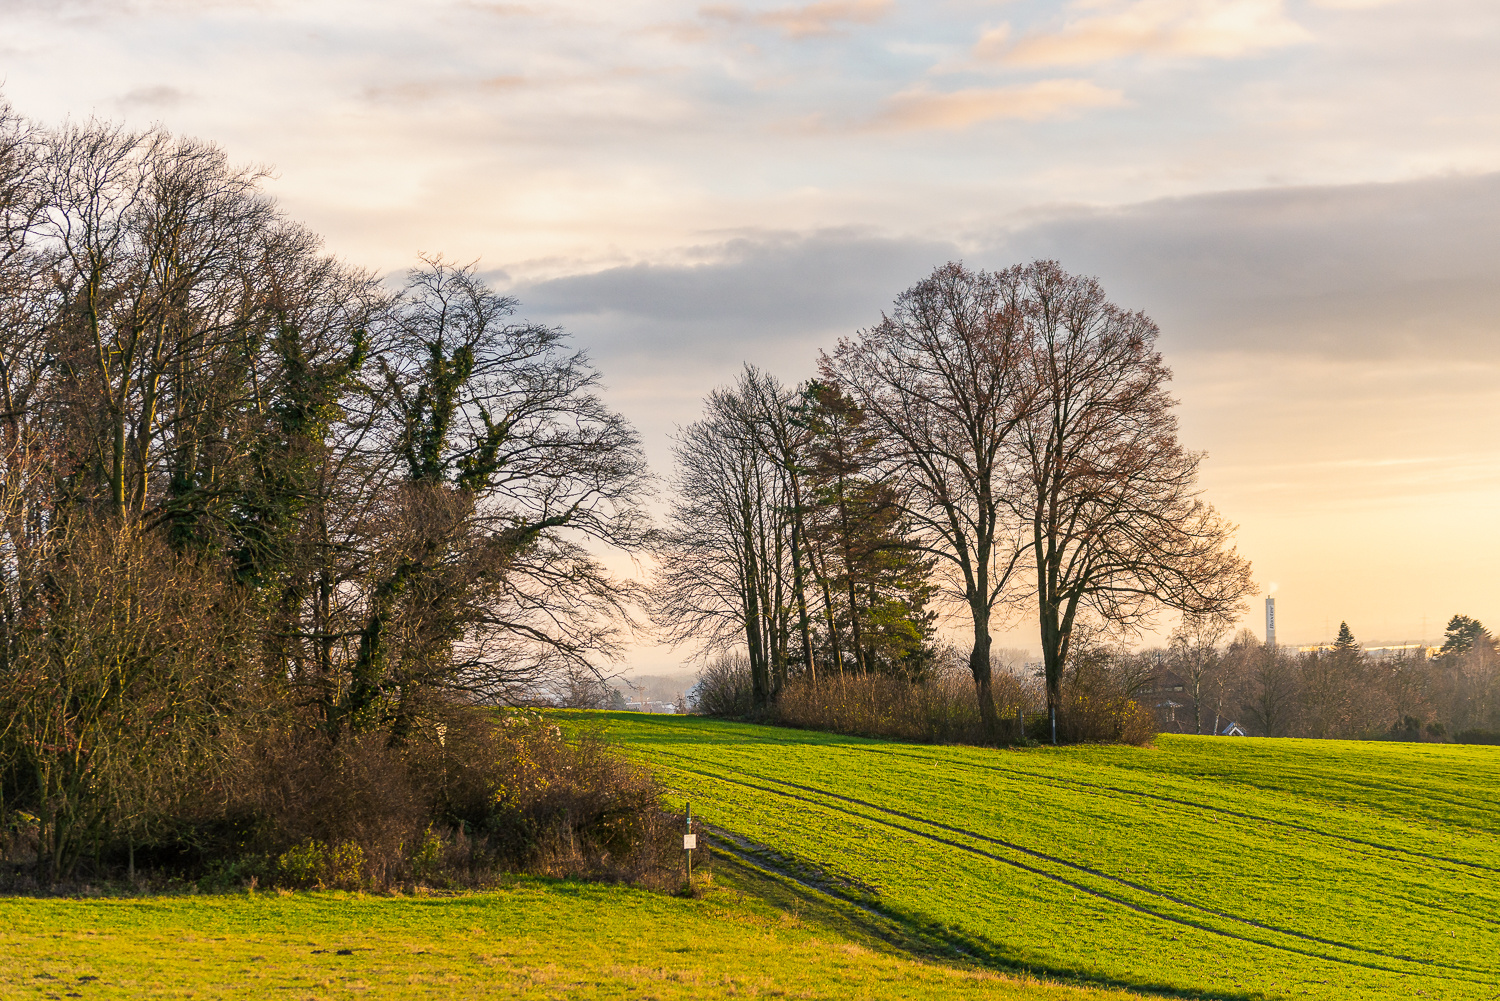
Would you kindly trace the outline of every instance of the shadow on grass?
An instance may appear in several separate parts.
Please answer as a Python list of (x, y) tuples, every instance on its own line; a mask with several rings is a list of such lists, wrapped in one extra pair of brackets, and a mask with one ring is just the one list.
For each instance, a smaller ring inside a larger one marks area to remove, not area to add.
[(877, 889), (832, 874), (808, 862), (787, 856), (768, 845), (715, 829), (710, 840), (717, 857), (714, 871), (732, 886), (804, 921), (885, 951), (921, 960), (1014, 975), (1028, 975), (1070, 985), (1120, 990), (1158, 997), (1187, 997), (1228, 1001), (1256, 1001), (1265, 997), (1260, 991), (1221, 991), (1105, 976), (1087, 968), (1049, 964), (1008, 945), (892, 907), (880, 900)]

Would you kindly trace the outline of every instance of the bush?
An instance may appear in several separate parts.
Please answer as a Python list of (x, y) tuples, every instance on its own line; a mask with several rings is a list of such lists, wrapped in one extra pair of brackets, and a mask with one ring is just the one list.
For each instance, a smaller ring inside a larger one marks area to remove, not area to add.
[[(993, 742), (984, 732), (972, 677), (964, 657), (949, 649), (922, 681), (887, 675), (839, 675), (788, 679), (765, 718), (768, 722), (808, 729), (916, 742), (985, 745)], [(1058, 740), (1070, 743), (1090, 741), (1147, 744), (1156, 735), (1156, 719), (1149, 709), (1131, 697), (1134, 669), (1107, 656), (1093, 653), (1079, 658), (1064, 680), (1058, 723)], [(997, 667), (992, 673), (991, 687), (999, 722), (998, 741), (1014, 743), (1050, 741), (1045, 696), (1039, 682)], [(696, 708), (709, 715), (744, 719), (751, 711), (750, 667), (744, 657), (725, 655), (700, 672)]]
[(1154, 738), (1158, 730), (1156, 718), (1146, 706), (1127, 696), (1119, 694), (1081, 693), (1063, 701), (1058, 714), (1058, 740), (1065, 743), (1098, 742), (1144, 745)]
[(749, 715), (753, 708), (753, 687), (749, 661), (742, 654), (723, 654), (699, 671), (697, 683), (690, 694), (693, 710), (702, 714), (724, 718), (741, 718)]
[[(505, 713), (459, 707), (397, 747), (384, 732), (330, 738), (325, 730), (308, 724), (280, 727), (243, 746), (219, 783), (159, 828), (157, 838), (129, 845), (119, 836), (103, 840), (96, 860), (83, 860), (78, 875), (95, 880), (120, 877), (133, 858), (149, 881), (189, 878), (216, 890), (253, 882), (297, 888), (371, 890), (433, 886), (448, 888), (487, 886), (514, 871), (630, 882), (675, 891), (680, 882), (680, 815), (666, 809), (655, 778), (594, 738), (569, 741), (535, 710)], [(0, 851), (12, 864), (7, 884), (27, 889), (56, 881), (37, 871), (47, 854), (38, 850), (35, 819), (15, 811), (0, 826)]]
[(1070, 657), (1061, 681), (1059, 696), (1057, 738), (1064, 743), (1099, 742), (1141, 745), (1149, 743), (1159, 731), (1155, 714), (1133, 696), (1150, 676), (1139, 658), (1089, 642), (1080, 642)]
[[(772, 713), (773, 721), (789, 726), (917, 742), (983, 744), (989, 743), (984, 732), (973, 680), (967, 668), (954, 665), (934, 671), (928, 679), (916, 682), (886, 675), (851, 675), (789, 681), (779, 695)], [(1025, 739), (1018, 729), (1018, 716), (1027, 716), (1028, 729), (1039, 712), (1039, 693), (1023, 679), (1001, 669), (992, 673), (992, 690), (1000, 725), (999, 740), (1016, 742)]]
[(1500, 731), (1491, 731), (1479, 729), (1467, 729), (1456, 733), (1453, 738), (1455, 742), (1463, 744), (1500, 745)]

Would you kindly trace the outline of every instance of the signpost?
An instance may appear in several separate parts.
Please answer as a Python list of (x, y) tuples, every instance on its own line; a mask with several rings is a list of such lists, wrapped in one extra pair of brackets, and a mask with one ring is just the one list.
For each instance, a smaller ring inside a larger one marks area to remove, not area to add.
[(689, 885), (691, 885), (691, 862), (692, 852), (697, 846), (697, 835), (692, 832), (692, 818), (690, 802), (687, 807), (687, 828), (683, 838), (683, 846), (686, 857), (686, 872)]

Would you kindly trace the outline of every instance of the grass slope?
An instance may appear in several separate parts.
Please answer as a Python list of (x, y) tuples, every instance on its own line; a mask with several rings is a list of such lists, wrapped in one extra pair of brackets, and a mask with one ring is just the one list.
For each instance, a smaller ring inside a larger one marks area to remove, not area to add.
[(1005, 751), (901, 744), (689, 718), (599, 713), (567, 715), (570, 725), (599, 730), (651, 764), (738, 855), (835, 897), (855, 901), (921, 935), (988, 964), (1158, 993), (1217, 997), (1495, 999), (1500, 988), (1500, 748), (1162, 736), (1157, 748), (1088, 747)]
[(0, 998), (216, 998), (573, 998), (691, 999), (710, 997), (802, 997), (852, 999), (997, 999), (1001, 1001), (1099, 1001), (1119, 994), (1018, 981), (986, 971), (913, 961), (858, 931), (834, 903), (799, 912), (796, 897), (751, 872), (743, 872), (752, 895), (726, 886), (697, 901), (668, 897), (628, 888), (527, 879), (507, 890), (442, 898), (369, 897), (339, 893), (258, 894), (88, 899), (0, 899)]

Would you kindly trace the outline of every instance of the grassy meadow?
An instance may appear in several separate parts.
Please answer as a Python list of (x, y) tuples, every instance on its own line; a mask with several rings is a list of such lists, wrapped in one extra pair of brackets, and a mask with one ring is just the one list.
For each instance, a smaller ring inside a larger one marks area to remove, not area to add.
[[(994, 973), (974, 966), (921, 961), (850, 918), (839, 902), (802, 901), (772, 880), (732, 866), (719, 866), (718, 884), (698, 900), (678, 898), (615, 886), (522, 878), (508, 889), (448, 897), (379, 897), (340, 893), (261, 893), (80, 899), (0, 898), (0, 999), (68, 998), (124, 999), (557, 998), (622, 998), (679, 1001), (709, 997), (767, 997), (863, 999), (996, 999), (1000, 1001), (1103, 1001), (1126, 996), (1117, 992), (1073, 988)], [(922, 942), (901, 943), (921, 952)]]
[(1500, 995), (1500, 748), (1162, 736), (1155, 748), (1088, 747), (1005, 750), (903, 744), (683, 717), (559, 712), (569, 730), (594, 730), (649, 764), (712, 830), (718, 845), (706, 893), (694, 900), (624, 887), (522, 877), (494, 892), (414, 896), (268, 892), (70, 898), (0, 898), (0, 998), (651, 998), (755, 997), (1055, 1000), (1139, 997), (1487, 999)]
[(570, 726), (597, 730), (652, 766), (744, 862), (795, 881), (807, 892), (857, 905), (960, 957), (988, 966), (1155, 993), (1216, 997), (1494, 999), (1500, 985), (1500, 749), (1449, 745), (1162, 737), (1155, 748), (1087, 747), (1006, 750), (897, 744), (826, 734), (677, 717), (618, 714), (568, 714)]

